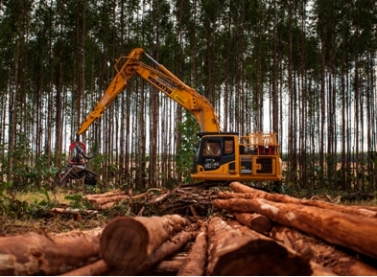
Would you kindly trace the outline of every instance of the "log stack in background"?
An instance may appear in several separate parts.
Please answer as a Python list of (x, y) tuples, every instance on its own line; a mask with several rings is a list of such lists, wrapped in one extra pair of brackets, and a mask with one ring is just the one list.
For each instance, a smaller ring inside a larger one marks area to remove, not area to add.
[(64, 275), (68, 276), (139, 275), (218, 275), (339, 275), (366, 276), (377, 275), (377, 220), (375, 207), (345, 206), (317, 200), (308, 200), (256, 190), (234, 181), (230, 186), (230, 191), (174, 189), (161, 191), (157, 196), (150, 191), (136, 196), (118, 191), (101, 195), (91, 195), (86, 198), (103, 210), (109, 202), (115, 205), (115, 201), (123, 201), (132, 212), (134, 201), (142, 201), (143, 207), (154, 205), (168, 214), (160, 216), (141, 216), (145, 209), (138, 211), (139, 216), (123, 216), (115, 218), (104, 227), (91, 230), (57, 234), (43, 234), (31, 233), (20, 235), (0, 237), (0, 275)]

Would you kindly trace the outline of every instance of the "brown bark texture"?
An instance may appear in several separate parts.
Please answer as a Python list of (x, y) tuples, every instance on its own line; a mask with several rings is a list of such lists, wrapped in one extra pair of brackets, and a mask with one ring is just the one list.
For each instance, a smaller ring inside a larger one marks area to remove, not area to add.
[(73, 231), (68, 233), (54, 234), (41, 234), (33, 232), (17, 235), (0, 237), (0, 275), (57, 275), (74, 269), (78, 266), (83, 266), (94, 261), (99, 259), (99, 245), (102, 228), (97, 228), (89, 231)]
[[(273, 240), (277, 243), (283, 246), (287, 251), (289, 253), (294, 256), (295, 256), (299, 255), (304, 261), (308, 262), (312, 272), (311, 275), (314, 276), (332, 276), (336, 275), (332, 270), (324, 265), (317, 263), (316, 262), (311, 260), (313, 256), (307, 254), (306, 252), (302, 253), (297, 251), (291, 247), (291, 245), (282, 242), (278, 240)], [(242, 232), (253, 237), (258, 237), (264, 239), (268, 238), (263, 234), (259, 233), (257, 233), (246, 226), (242, 225), (236, 220), (228, 220), (227, 223), (228, 224), (237, 230)]]
[(136, 268), (132, 275), (145, 271), (149, 269), (156, 264), (171, 255), (175, 253), (189, 242), (195, 238), (196, 234), (195, 232), (190, 232), (182, 231), (165, 242), (145, 260)]
[(202, 226), (200, 231), (196, 237), (195, 241), (190, 250), (187, 257), (176, 275), (180, 276), (201, 276), (205, 274), (205, 270), (207, 261), (207, 244), (208, 246), (207, 239), (207, 224)]
[(109, 270), (109, 268), (105, 262), (102, 259), (95, 262), (76, 269), (65, 273), (60, 275), (61, 276), (102, 276), (106, 274)]
[(121, 270), (126, 274), (132, 274), (133, 271), (166, 240), (176, 233), (181, 231), (189, 225), (189, 221), (178, 215), (166, 215), (161, 217), (154, 216), (152, 217), (119, 217), (110, 222), (105, 228), (101, 237), (100, 244), (100, 250), (101, 258), (110, 266)]
[(235, 212), (234, 215), (237, 220), (244, 225), (252, 229), (253, 230), (263, 234), (270, 231), (272, 227), (272, 223), (270, 219), (262, 215), (255, 213), (247, 213)]
[(377, 248), (370, 245), (377, 245), (377, 236), (375, 236), (375, 230), (377, 230), (377, 220), (373, 218), (365, 217), (343, 213), (331, 210), (309, 206), (286, 203), (279, 203), (260, 198), (249, 199), (234, 198), (230, 199), (217, 199), (213, 201), (213, 207), (242, 212), (255, 212), (263, 215), (275, 222), (286, 226), (291, 227), (322, 239), (330, 243), (348, 248), (360, 253), (367, 255), (373, 258), (377, 258)]
[[(299, 256), (292, 253), (280, 244), (273, 240), (268, 238), (263, 238), (255, 231), (253, 235), (234, 229), (219, 217), (210, 217), (208, 225), (209, 253), (207, 271), (206, 275), (218, 275), (216, 276), (228, 275), (311, 275), (311, 268), (308, 262), (304, 260)], [(275, 262), (271, 266), (271, 261)]]
[(367, 276), (377, 276), (377, 270), (354, 256), (349, 255), (342, 251), (337, 249), (333, 246), (327, 244), (322, 241), (311, 236), (308, 236), (296, 230), (282, 226), (274, 226), (270, 233), (270, 237), (274, 239), (282, 242), (304, 256), (306, 256), (316, 263), (329, 267), (335, 274), (343, 276), (354, 276), (358, 275)]
[(177, 273), (180, 269), (184, 261), (184, 259), (179, 259), (181, 260), (165, 260), (158, 263), (153, 267), (151, 271), (153, 273), (148, 272), (146, 276), (152, 275), (152, 274), (160, 276), (173, 275), (177, 275)]
[(238, 182), (234, 182), (230, 184), (230, 188), (237, 194), (233, 194), (230, 192), (219, 192), (218, 196), (221, 198), (230, 198), (234, 197), (247, 198), (263, 198), (271, 201), (298, 204), (317, 207), (325, 209), (330, 209), (336, 211), (352, 214), (362, 215), (368, 217), (377, 217), (377, 211), (366, 209), (362, 209), (348, 206), (340, 205), (319, 200), (314, 200), (302, 199), (293, 197), (283, 194), (279, 194), (269, 193), (249, 187), (245, 185)]

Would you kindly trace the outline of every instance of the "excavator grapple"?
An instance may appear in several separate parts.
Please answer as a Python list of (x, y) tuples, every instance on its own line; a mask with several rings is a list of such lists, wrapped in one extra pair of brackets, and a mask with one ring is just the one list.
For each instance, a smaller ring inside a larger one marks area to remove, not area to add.
[(86, 161), (87, 158), (86, 153), (86, 145), (79, 141), (75, 141), (70, 144), (69, 150), (69, 160), (65, 168), (66, 169), (61, 170), (56, 174), (55, 181), (56, 184), (62, 187), (66, 186), (69, 181), (79, 179), (84, 179), (84, 183), (88, 185), (95, 186), (97, 181), (97, 174), (87, 168)]

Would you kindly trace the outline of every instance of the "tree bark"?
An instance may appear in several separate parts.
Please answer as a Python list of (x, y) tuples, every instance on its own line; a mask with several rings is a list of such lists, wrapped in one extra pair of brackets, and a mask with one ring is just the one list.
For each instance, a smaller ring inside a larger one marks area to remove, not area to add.
[(135, 269), (165, 241), (177, 232), (181, 231), (189, 224), (188, 220), (178, 215), (168, 215), (161, 217), (120, 217), (115, 219), (106, 226), (101, 237), (100, 244), (100, 250), (101, 256), (108, 265), (116, 268), (128, 273)]
[(175, 253), (190, 241), (194, 239), (196, 234), (195, 232), (186, 232), (184, 231), (179, 233), (173, 237), (169, 240), (165, 242), (143, 262), (137, 267), (137, 268), (131, 275), (137, 274), (141, 272), (146, 271), (159, 262), (163, 261), (167, 257)]
[(94, 260), (99, 258), (99, 247), (100, 236), (102, 232), (102, 228), (85, 231), (73, 231), (68, 233), (52, 234), (27, 233), (19, 235), (0, 237), (0, 254), (2, 262), (0, 264), (0, 275), (55, 275), (63, 273), (84, 265)]
[(218, 217), (213, 217), (209, 219), (208, 227), (209, 249), (209, 256), (207, 270), (207, 275), (230, 275), (234, 276), (241, 275), (311, 275), (311, 270), (310, 265), (299, 256), (294, 254), (275, 241), (266, 237), (262, 238), (259, 234), (251, 230), (247, 233), (234, 229)]
[(82, 267), (76, 269), (65, 273), (60, 275), (61, 276), (104, 276), (109, 270), (109, 268), (105, 262), (102, 259), (95, 262)]
[(239, 222), (257, 232), (263, 234), (270, 231), (272, 227), (272, 223), (270, 219), (262, 215), (254, 213), (241, 213), (237, 212), (233, 214)]
[(363, 217), (315, 207), (286, 203), (278, 203), (259, 198), (251, 199), (240, 199), (234, 198), (224, 200), (220, 199), (213, 200), (213, 206), (219, 208), (242, 212), (256, 212), (269, 218), (273, 221), (286, 226), (291, 227), (322, 239), (330, 243), (348, 248), (376, 259), (377, 257), (377, 249), (370, 245), (377, 245), (377, 238), (374, 231), (377, 230), (377, 221), (373, 218)]
[(117, 190), (113, 190), (100, 194), (87, 194), (83, 196), (83, 198), (89, 201), (90, 200), (98, 198), (104, 198), (117, 195), (125, 195), (125, 192), (119, 189), (115, 189)]
[[(306, 252), (301, 253), (292, 248), (291, 245), (282, 243), (282, 242), (275, 240), (278, 244), (282, 244), (285, 249), (292, 255), (299, 255), (304, 261), (308, 262), (312, 272), (311, 276), (335, 276), (334, 272), (330, 269), (317, 263), (313, 261), (311, 261), (312, 256), (307, 254)], [(252, 236), (257, 236), (263, 239), (266, 238), (263, 234), (260, 234), (256, 233), (247, 227), (239, 224), (239, 222), (235, 220), (228, 220), (227, 223), (228, 224), (237, 230), (246, 234), (248, 234)]]
[(142, 199), (146, 200), (151, 195), (148, 191), (137, 195), (131, 196), (133, 195), (126, 194), (123, 192), (113, 191), (115, 192), (109, 192), (104, 194), (94, 195), (87, 195), (83, 198), (90, 202), (93, 206), (99, 209), (105, 209), (109, 207), (111, 207), (117, 202), (124, 201), (129, 203), (133, 200), (138, 200)]
[(302, 255), (309, 256), (315, 262), (319, 264), (330, 268), (335, 274), (343, 276), (377, 276), (377, 269), (371, 267), (358, 259), (338, 250), (331, 245), (329, 245), (318, 239), (305, 235), (298, 231), (282, 226), (274, 226), (270, 233), (270, 237), (284, 243)]
[(92, 215), (96, 214), (99, 212), (96, 210), (85, 210), (83, 211), (78, 208), (76, 208), (74, 209), (69, 207), (65, 208), (60, 208), (56, 207), (51, 209), (51, 212), (58, 215), (63, 214), (71, 215), (76, 221), (81, 221), (82, 219), (82, 218), (81, 214)]
[(183, 263), (177, 274), (179, 276), (203, 276), (205, 273), (205, 269), (207, 258), (207, 226), (205, 223), (199, 233), (196, 237), (195, 241), (190, 250), (186, 259)]
[(366, 209), (360, 209), (356, 207), (352, 207), (339, 205), (323, 201), (317, 200), (313, 200), (301, 199), (282, 194), (275, 194), (269, 193), (255, 189), (249, 187), (237, 182), (233, 182), (230, 186), (233, 191), (238, 193), (234, 194), (227, 192), (219, 192), (218, 196), (221, 198), (239, 197), (246, 198), (263, 198), (271, 201), (288, 203), (299, 204), (310, 206), (313, 206), (325, 209), (330, 209), (336, 211), (352, 214), (362, 215), (369, 217), (377, 217), (377, 211), (374, 211)]
[(176, 275), (177, 273), (180, 269), (184, 261), (184, 259), (175, 259), (173, 260), (164, 260), (155, 265), (151, 271), (152, 273), (148, 275), (145, 274), (145, 276), (150, 276), (151, 274), (161, 276), (169, 276)]

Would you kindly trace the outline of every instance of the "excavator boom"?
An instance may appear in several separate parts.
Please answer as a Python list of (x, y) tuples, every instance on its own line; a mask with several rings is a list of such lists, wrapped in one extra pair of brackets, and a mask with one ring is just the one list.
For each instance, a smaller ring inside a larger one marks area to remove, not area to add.
[[(214, 109), (209, 101), (195, 90), (188, 86), (172, 73), (147, 54), (140, 48), (136, 48), (131, 51), (128, 56), (121, 56), (117, 61), (115, 67), (117, 73), (97, 105), (82, 124), (77, 133), (79, 135), (85, 132), (93, 122), (99, 118), (116, 97), (120, 93), (125, 89), (130, 79), (135, 73), (139, 75), (145, 80), (169, 97), (188, 110), (194, 115), (201, 128), (201, 132), (209, 132), (220, 133), (221, 130), (218, 117)], [(140, 58), (143, 53), (157, 66), (157, 69), (150, 66), (140, 61)]]

